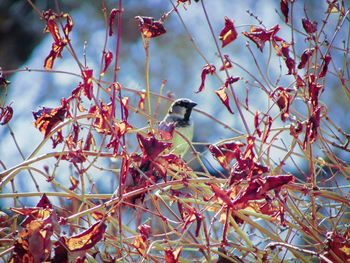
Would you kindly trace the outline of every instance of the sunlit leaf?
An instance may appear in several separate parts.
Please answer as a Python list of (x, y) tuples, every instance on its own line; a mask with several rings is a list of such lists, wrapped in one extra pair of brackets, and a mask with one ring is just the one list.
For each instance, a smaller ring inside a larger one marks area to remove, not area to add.
[(227, 17), (225, 17), (225, 25), (223, 29), (221, 30), (219, 38), (222, 42), (222, 47), (224, 47), (233, 41), (237, 38), (237, 33), (232, 20), (231, 20)]

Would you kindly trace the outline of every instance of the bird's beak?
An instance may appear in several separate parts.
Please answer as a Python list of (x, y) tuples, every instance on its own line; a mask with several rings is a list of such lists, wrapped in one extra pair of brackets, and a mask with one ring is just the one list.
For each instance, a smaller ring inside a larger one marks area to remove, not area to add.
[(192, 101), (189, 103), (190, 108), (192, 108), (196, 106), (198, 104)]

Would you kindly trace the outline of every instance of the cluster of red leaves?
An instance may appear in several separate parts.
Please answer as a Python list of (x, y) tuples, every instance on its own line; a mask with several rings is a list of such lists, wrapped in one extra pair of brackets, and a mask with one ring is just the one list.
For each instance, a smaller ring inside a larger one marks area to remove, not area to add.
[[(226, 92), (227, 88), (232, 84), (236, 82), (241, 78), (238, 77), (228, 77), (222, 87), (215, 91), (216, 94), (219, 98), (223, 104), (232, 115), (233, 113), (229, 103), (229, 98)], [(203, 67), (201, 74), (201, 83), (199, 89), (195, 92), (197, 93), (201, 92), (204, 90), (205, 86), (205, 81), (208, 74), (212, 75), (215, 73), (216, 69), (215, 65), (208, 64)], [(225, 56), (225, 59), (224, 64), (220, 69), (228, 68), (232, 67), (232, 65), (230, 61), (228, 56)]]
[[(19, 208), (9, 208), (15, 213), (26, 217), (21, 224), (22, 229), (18, 234), (14, 243), (14, 250), (10, 262), (42, 262), (50, 260), (53, 262), (68, 262), (68, 255), (79, 250), (80, 253), (76, 253), (74, 259), (70, 258), (70, 260), (77, 262), (84, 262), (86, 251), (97, 244), (102, 239), (107, 226), (102, 222), (97, 222), (86, 230), (74, 236), (69, 237), (61, 236), (59, 240), (56, 241), (52, 240), (54, 236), (60, 236), (60, 226), (64, 220), (58, 220), (58, 217), (51, 203), (45, 194), (44, 194), (36, 206), (37, 207)], [(54, 248), (55, 253), (52, 255), (52, 248)]]
[(35, 118), (34, 126), (39, 129), (39, 131), (43, 133), (46, 138), (51, 132), (59, 123), (63, 122), (68, 111), (69, 106), (70, 105), (64, 101), (66, 100), (62, 100), (61, 106), (60, 106), (56, 108), (48, 108), (44, 107), (41, 109), (37, 111), (33, 112), (34, 120)]
[(180, 256), (183, 248), (184, 247), (180, 246), (179, 247), (175, 249), (167, 248), (164, 249), (165, 255), (165, 262), (168, 263), (178, 263), (179, 261)]
[[(209, 146), (209, 150), (210, 150), (213, 156), (220, 164), (225, 170), (230, 170), (230, 185), (238, 183), (242, 180), (246, 179), (250, 180), (254, 177), (259, 176), (269, 171), (268, 168), (260, 164), (255, 161), (255, 157), (253, 149), (254, 147), (254, 137), (247, 137), (247, 144), (246, 148), (244, 152), (240, 149), (246, 144), (239, 142), (238, 143), (234, 142), (225, 143), (218, 145), (213, 145)], [(233, 159), (236, 159), (236, 162), (231, 166), (230, 164)]]
[[(326, 247), (327, 253), (324, 255), (333, 262), (339, 262), (339, 258), (342, 262), (349, 262), (350, 254), (350, 230), (348, 229), (343, 235), (339, 233), (335, 232), (331, 232), (327, 233), (327, 241), (326, 239), (327, 249)], [(336, 257), (331, 254), (330, 251), (334, 251), (333, 252), (336, 256)]]
[(320, 84), (318, 84), (315, 75), (311, 74), (310, 74), (308, 78), (308, 86), (309, 100), (311, 105), (310, 109), (311, 113), (309, 117), (306, 122), (306, 125), (305, 136), (303, 144), (303, 148), (306, 149), (307, 145), (310, 144), (314, 143), (317, 139), (318, 133), (318, 129), (320, 126), (321, 116), (321, 112), (322, 108), (319, 104), (319, 99), (320, 95), (323, 90), (323, 86)]
[(288, 74), (295, 74), (295, 63), (294, 59), (290, 57), (289, 52), (289, 48), (291, 44), (287, 43), (284, 39), (281, 38), (276, 35), (280, 28), (279, 24), (269, 29), (254, 26), (250, 28), (250, 32), (243, 32), (243, 35), (247, 37), (254, 42), (262, 53), (265, 43), (270, 41), (275, 50), (277, 55), (282, 57), (285, 61), (286, 66), (288, 69)]
[[(63, 49), (69, 41), (69, 34), (72, 30), (74, 25), (72, 19), (70, 15), (66, 13), (62, 14), (55, 14), (52, 10), (48, 10), (43, 12), (42, 17), (46, 22), (46, 26), (44, 31), (51, 34), (54, 41), (52, 45), (52, 48), (49, 55), (46, 57), (45, 61), (44, 66), (46, 70), (52, 69), (54, 62), (57, 57), (62, 57), (61, 53)], [(56, 21), (61, 19), (66, 19), (66, 24), (62, 27), (64, 37), (62, 37), (57, 23)]]
[(133, 245), (137, 250), (140, 254), (141, 256), (144, 255), (145, 251), (147, 250), (148, 244), (148, 240), (151, 232), (151, 228), (149, 225), (145, 224), (138, 226), (138, 230), (140, 233), (140, 234), (136, 236), (133, 242)]
[[(255, 161), (255, 156), (253, 151), (254, 145), (254, 137), (247, 137), (247, 145), (244, 152), (240, 149), (245, 145), (242, 143), (237, 143), (233, 142), (229, 143), (225, 143), (217, 146), (211, 145), (209, 149), (214, 157), (221, 165), (226, 170), (230, 169), (230, 177), (229, 184), (231, 188), (230, 190), (226, 191), (213, 184), (209, 184), (215, 196), (221, 200), (228, 208), (237, 209), (244, 209), (249, 206), (252, 207), (251, 201), (265, 199), (265, 202), (261, 202), (252, 206), (255, 210), (265, 214), (276, 216), (277, 214), (281, 216), (281, 221), (283, 224), (283, 207), (279, 205), (274, 207), (271, 202), (275, 197), (268, 196), (268, 192), (274, 189), (277, 194), (283, 185), (287, 184), (295, 180), (294, 176), (288, 175), (262, 176), (269, 172), (269, 168), (260, 164)], [(242, 189), (241, 184), (245, 179), (247, 182), (247, 186)], [(231, 167), (230, 162), (235, 159), (237, 160)], [(234, 194), (234, 199), (232, 199), (231, 194)]]
[(137, 16), (135, 18), (139, 23), (139, 28), (142, 35), (146, 38), (152, 38), (157, 37), (161, 35), (166, 33), (166, 31), (164, 27), (163, 22), (159, 20), (157, 21), (155, 21), (153, 17), (149, 17)]
[(187, 204), (184, 205), (183, 203), (179, 202), (177, 202), (181, 218), (184, 223), (182, 228), (182, 232), (184, 232), (187, 228), (190, 225), (194, 222), (196, 222), (197, 226), (196, 224), (195, 236), (198, 237), (202, 222), (204, 219), (204, 215), (196, 209), (195, 208), (190, 206)]
[[(265, 113), (261, 121), (259, 119), (259, 115), (262, 114), (258, 111), (257, 111), (254, 118), (254, 125), (259, 138), (260, 137), (263, 135), (262, 139), (262, 143), (266, 143), (266, 141), (270, 132), (272, 124), (272, 117), (266, 114)], [(260, 128), (260, 122), (264, 123), (265, 127), (264, 129), (264, 133), (262, 133), (261, 129)]]
[[(144, 188), (155, 183), (161, 179), (166, 180), (167, 173), (168, 169), (174, 169), (177, 171), (182, 171), (187, 172), (192, 171), (180, 157), (174, 154), (167, 153), (166, 150), (170, 148), (172, 144), (166, 141), (160, 141), (151, 133), (147, 138), (140, 134), (137, 134), (137, 138), (142, 154), (133, 154), (130, 156), (124, 155), (121, 172), (122, 183), (124, 184), (128, 176), (130, 176), (129, 182), (124, 189), (125, 192), (129, 192), (137, 189)], [(132, 202), (139, 198), (143, 201), (144, 194), (132, 199)]]
[(13, 108), (9, 105), (5, 107), (0, 107), (0, 125), (4, 125), (6, 124), (12, 119), (13, 115)]
[(83, 139), (79, 139), (79, 134), (81, 129), (79, 124), (75, 123), (74, 125), (73, 123), (73, 130), (68, 136), (65, 140), (65, 144), (68, 148), (68, 152), (66, 155), (62, 155), (60, 159), (65, 160), (71, 162), (75, 164), (77, 163), (81, 163), (85, 162), (87, 158), (83, 152), (83, 150), (89, 150), (91, 144), (95, 144), (94, 141), (93, 137), (88, 137), (88, 138), (85, 143), (85, 145)]

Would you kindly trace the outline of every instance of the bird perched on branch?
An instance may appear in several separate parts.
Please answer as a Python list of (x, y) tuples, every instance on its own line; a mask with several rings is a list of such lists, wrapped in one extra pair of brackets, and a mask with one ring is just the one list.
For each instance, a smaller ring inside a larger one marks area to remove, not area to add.
[(170, 107), (166, 115), (159, 125), (159, 130), (161, 135), (163, 139), (167, 140), (171, 140), (172, 144), (171, 152), (182, 157), (186, 154), (190, 146), (189, 143), (192, 141), (194, 132), (194, 126), (192, 121), (190, 118), (192, 110), (197, 104), (191, 100), (186, 98), (180, 98), (173, 102)]

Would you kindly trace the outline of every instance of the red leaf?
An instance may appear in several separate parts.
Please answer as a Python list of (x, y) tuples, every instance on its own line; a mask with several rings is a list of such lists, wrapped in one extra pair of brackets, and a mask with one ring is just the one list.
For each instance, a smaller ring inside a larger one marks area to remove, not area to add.
[(128, 97), (123, 97), (121, 101), (123, 109), (124, 114), (124, 118), (123, 121), (126, 121), (128, 119), (128, 115), (129, 99)]
[[(27, 209), (31, 209), (31, 211), (26, 217), (20, 224), (22, 227), (26, 227), (26, 225), (34, 220), (38, 219), (42, 220), (44, 215), (51, 215), (51, 210), (46, 210), (50, 213), (45, 213), (43, 209), (54, 209), (52, 204), (48, 198), (46, 194), (43, 194), (36, 206), (37, 207), (31, 208), (24, 208)], [(42, 211), (36, 215), (38, 216), (33, 215), (38, 212), (40, 211)], [(43, 208), (41, 209), (38, 208)]]
[(241, 78), (237, 77), (233, 78), (234, 77), (229, 77), (225, 82), (223, 86), (219, 89), (214, 92), (218, 95), (218, 96), (222, 102), (231, 114), (234, 114), (230, 107), (229, 102), (229, 98), (227, 94), (226, 95), (226, 90), (230, 84), (234, 84), (233, 83), (238, 81)]
[(66, 18), (66, 23), (64, 27), (64, 32), (66, 37), (67, 35), (67, 38), (69, 34), (72, 30), (74, 25), (73, 21), (71, 17), (68, 13), (66, 13), (61, 17)]
[(213, 75), (214, 74), (216, 70), (215, 66), (210, 64), (206, 64), (203, 68), (201, 74), (201, 84), (197, 92), (196, 93), (202, 92), (204, 90), (205, 86), (206, 75), (207, 76), (209, 74)]
[(66, 13), (62, 15), (62, 18), (66, 18), (66, 24), (64, 26), (63, 31), (66, 37), (67, 35), (67, 38), (69, 34), (72, 30), (74, 25), (72, 17), (67, 13)]
[(221, 32), (220, 33), (219, 39), (222, 41), (222, 47), (224, 47), (233, 41), (237, 38), (237, 33), (232, 20), (225, 16), (225, 25)]
[(108, 52), (104, 52), (104, 67), (101, 73), (99, 74), (102, 76), (104, 75), (107, 69), (111, 63), (113, 58), (113, 53), (110, 51), (106, 51)]
[(0, 125), (4, 125), (6, 124), (12, 119), (13, 115), (13, 108), (11, 106), (7, 106), (5, 107), (0, 107)]
[(137, 133), (137, 139), (142, 152), (145, 157), (150, 159), (153, 160), (161, 153), (166, 149), (171, 147), (172, 144), (169, 142), (163, 142), (158, 140), (152, 135), (149, 137), (145, 137), (143, 136), (139, 133)]
[(109, 36), (112, 36), (113, 34), (113, 27), (116, 14), (120, 11), (118, 10), (113, 8), (110, 13), (109, 20)]
[(112, 110), (112, 105), (111, 103), (107, 104), (102, 103), (101, 101), (99, 108), (97, 105), (93, 105), (88, 112), (92, 114), (96, 117), (95, 118), (93, 122), (93, 126), (96, 130), (98, 132), (104, 134), (108, 134), (106, 135), (112, 134), (111, 128), (109, 127), (108, 122), (110, 118)]
[(244, 143), (238, 142), (228, 142), (230, 143), (225, 143), (217, 145), (211, 145), (210, 144), (209, 149), (213, 156), (220, 164), (224, 169), (228, 169), (229, 167), (230, 162), (240, 154), (240, 148), (244, 146)]
[(255, 138), (251, 136), (247, 136), (247, 146), (243, 154), (237, 151), (237, 156), (235, 157), (237, 161), (232, 167), (230, 173), (230, 180), (229, 185), (233, 184), (247, 178), (249, 180), (256, 176), (259, 176), (269, 171), (268, 167), (262, 165), (258, 163), (254, 160), (255, 155), (253, 150), (254, 146)]
[(93, 70), (87, 68), (82, 71), (83, 81), (84, 85), (83, 83), (84, 92), (87, 98), (90, 100), (92, 99), (93, 89), (93, 84), (92, 80)]
[(68, 111), (66, 109), (63, 105), (56, 108), (47, 108), (43, 107), (42, 109), (35, 112), (33, 112), (34, 120), (35, 118), (34, 126), (40, 130), (45, 136), (46, 137), (49, 135), (53, 128), (57, 126), (58, 124), (64, 120), (66, 112)]
[(238, 194), (236, 198), (232, 202), (232, 206), (236, 209), (242, 209), (246, 207), (248, 202), (253, 200), (257, 200), (264, 199), (266, 195), (270, 190), (274, 190), (278, 191), (284, 185), (295, 181), (295, 177), (292, 175), (278, 175), (274, 176), (268, 176), (264, 178), (260, 177), (252, 180), (249, 184), (245, 190)]
[(285, 23), (288, 23), (288, 12), (289, 14), (288, 0), (281, 0), (280, 5), (280, 7), (281, 11), (285, 18)]
[(232, 64), (230, 59), (228, 55), (224, 55), (224, 62), (222, 66), (220, 67), (220, 71), (224, 71), (226, 69), (232, 68)]
[(231, 114), (234, 114), (229, 104), (229, 98), (227, 94), (226, 93), (226, 86), (225, 88), (224, 86), (214, 92), (218, 95), (219, 98), (227, 109)]
[(69, 188), (69, 190), (73, 191), (77, 188), (79, 184), (79, 180), (78, 180), (72, 176), (69, 177), (69, 178), (71, 185)]
[(86, 230), (80, 233), (69, 238), (65, 237), (61, 237), (60, 239), (63, 243), (71, 252), (76, 251), (80, 251), (89, 249), (96, 245), (103, 237), (104, 234), (107, 227), (105, 223), (98, 221)]
[(260, 112), (258, 111), (256, 111), (256, 113), (254, 117), (254, 124), (256, 131), (258, 135), (258, 137), (261, 137), (262, 132), (261, 131), (259, 127), (259, 116)]
[(131, 162), (130, 164), (130, 159), (128, 155), (127, 156), (126, 151), (123, 151), (122, 154), (122, 161), (120, 175), (121, 184), (124, 185), (125, 185), (126, 180), (129, 173), (129, 169)]
[(270, 132), (272, 124), (272, 118), (271, 116), (267, 116), (267, 122), (265, 124), (265, 130), (262, 140), (263, 143), (266, 143), (266, 141)]
[(324, 63), (321, 71), (319, 75), (320, 78), (325, 77), (327, 73), (328, 69), (328, 65), (331, 60), (331, 56), (330, 55), (326, 55), (324, 58)]
[(297, 74), (296, 84), (295, 84), (297, 88), (302, 88), (306, 86), (306, 85), (303, 79), (298, 75)]
[(266, 29), (254, 26), (250, 28), (250, 32), (243, 32), (243, 36), (244, 35), (253, 41), (261, 51), (262, 52), (264, 46), (266, 41), (269, 41), (273, 39), (273, 38), (280, 29), (279, 25), (278, 25), (266, 30)]
[[(52, 48), (49, 54), (46, 58), (44, 63), (44, 67), (47, 71), (48, 70), (52, 69), (54, 62), (57, 57), (61, 57), (61, 53), (63, 49), (67, 44), (69, 40), (68, 37), (69, 32), (72, 30), (73, 26), (73, 22), (69, 14), (65, 14), (59, 15), (55, 13), (50, 10), (43, 12), (43, 16), (47, 23), (44, 31), (47, 32), (51, 33), (52, 36), (54, 41), (52, 45)], [(63, 29), (65, 34), (66, 38), (62, 38), (60, 34), (59, 28), (55, 20), (61, 18), (66, 18), (67, 20), (66, 24)]]
[(300, 69), (304, 68), (307, 63), (309, 59), (312, 55), (314, 51), (314, 48), (310, 48), (312, 49), (307, 49), (303, 52), (301, 56), (301, 60), (298, 66), (298, 69)]
[(55, 43), (58, 44), (62, 42), (62, 38), (60, 34), (58, 26), (54, 20), (55, 19), (49, 19), (47, 22), (47, 26), (46, 31), (50, 32), (53, 38)]
[[(326, 235), (327, 238), (326, 243), (327, 243), (326, 248), (327, 252), (326, 252), (325, 256), (333, 262), (338, 262), (340, 257), (340, 259), (344, 262), (348, 262), (349, 261), (350, 249), (350, 232), (349, 228), (343, 233), (345, 234), (341, 234), (337, 232), (328, 232)], [(338, 256), (336, 257), (332, 256), (334, 255)]]
[(302, 24), (304, 29), (307, 33), (311, 35), (312, 34), (316, 32), (317, 30), (317, 22), (312, 22), (308, 19), (307, 18), (303, 18), (302, 20)]
[(230, 195), (231, 191), (225, 191), (217, 186), (218, 185), (213, 184), (209, 184), (209, 185), (214, 193), (215, 196), (223, 201), (229, 208), (233, 207), (232, 205), (232, 201)]
[(61, 57), (61, 53), (65, 45), (65, 44), (60, 43), (60, 44), (53, 43), (52, 45), (52, 49), (49, 54), (45, 59), (44, 63), (44, 67), (47, 71), (48, 70), (52, 69), (54, 62), (57, 57)]
[(146, 241), (149, 237), (151, 230), (151, 226), (147, 225), (148, 224), (144, 224), (139, 226), (138, 225), (138, 229), (140, 233), (143, 240)]
[(168, 263), (177, 263), (179, 262), (179, 258), (182, 251), (182, 246), (179, 246), (178, 248), (174, 250), (170, 249), (164, 249), (165, 255), (165, 262)]
[(89, 131), (88, 135), (87, 135), (83, 149), (83, 150), (88, 151), (90, 150), (91, 146), (92, 144), (94, 148), (96, 144), (95, 145), (95, 141), (91, 131)]
[(291, 97), (288, 92), (287, 90), (282, 87), (278, 87), (271, 93), (270, 97), (274, 98), (277, 104), (280, 109), (281, 113), (281, 119), (284, 123), (286, 120), (289, 116), (289, 109), (291, 101)]
[(305, 136), (303, 144), (303, 149), (305, 150), (307, 146), (308, 142), (310, 144), (314, 143), (317, 139), (318, 133), (318, 129), (320, 125), (320, 121), (321, 107), (317, 107), (306, 122), (306, 127)]
[(291, 134), (294, 138), (298, 138), (298, 136), (303, 130), (303, 124), (299, 121), (295, 122), (297, 123), (292, 123), (290, 126), (290, 136)]
[(149, 17), (137, 16), (135, 18), (139, 23), (139, 27), (140, 31), (145, 38), (150, 38), (157, 37), (161, 35), (166, 33), (166, 31), (165, 29), (162, 21), (155, 21), (153, 17)]
[(308, 84), (309, 98), (314, 108), (314, 109), (318, 107), (318, 105), (320, 93), (323, 89), (323, 87), (322, 85), (315, 82), (316, 80), (315, 75), (311, 74), (310, 73), (308, 80)]

